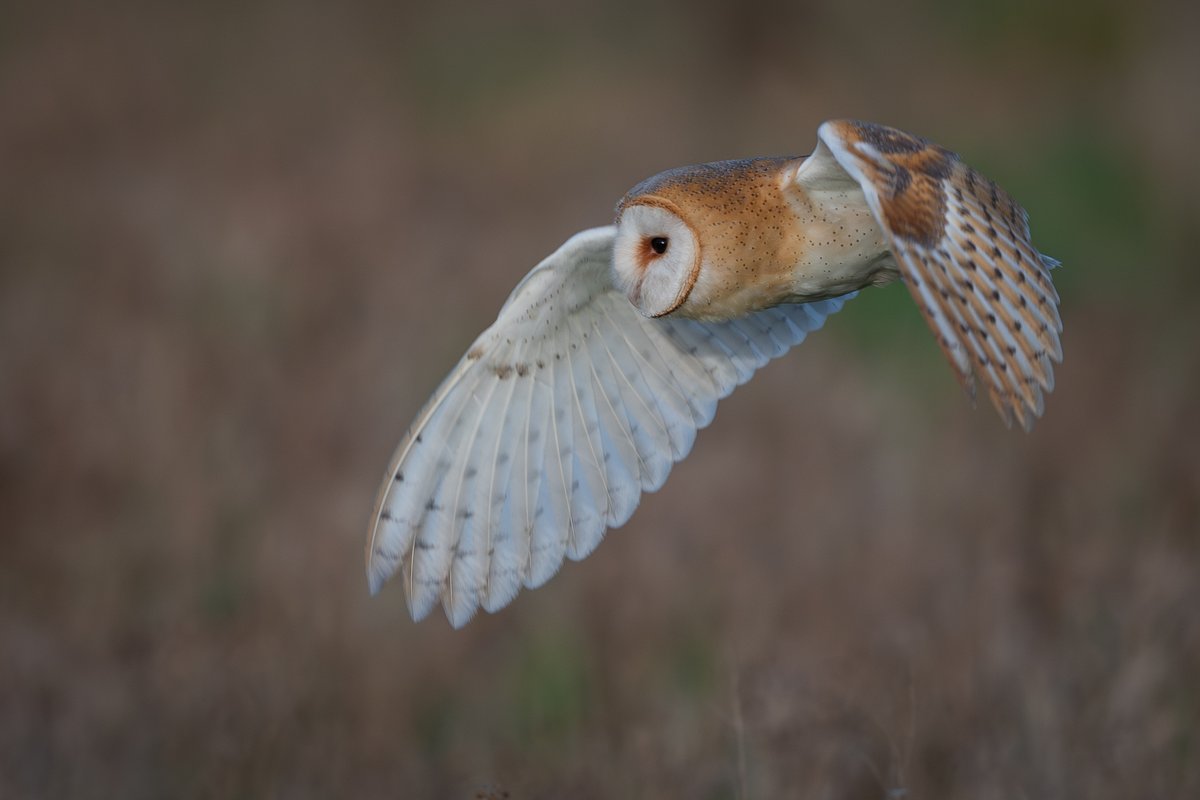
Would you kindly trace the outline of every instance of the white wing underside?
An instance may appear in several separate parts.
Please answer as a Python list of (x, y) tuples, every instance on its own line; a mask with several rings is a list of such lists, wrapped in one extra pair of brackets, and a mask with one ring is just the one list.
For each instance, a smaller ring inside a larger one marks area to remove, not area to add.
[(557, 571), (564, 558), (582, 559), (596, 547), (606, 531), (628, 521), (643, 493), (661, 488), (672, 465), (690, 451), (697, 431), (711, 422), (718, 402), (770, 360), (797, 344), (853, 295), (801, 305), (782, 305), (724, 323), (643, 317), (613, 285), (609, 266), (615, 229), (608, 226), (579, 233), (536, 267), (515, 289), (492, 326), (482, 333), (425, 407), (398, 448), (379, 493), (367, 553), (367, 570), (372, 594), (400, 569), (413, 618), (424, 618), (440, 600), (455, 627), (467, 622), (479, 606), (493, 612), (511, 601), (522, 586), (538, 587)]

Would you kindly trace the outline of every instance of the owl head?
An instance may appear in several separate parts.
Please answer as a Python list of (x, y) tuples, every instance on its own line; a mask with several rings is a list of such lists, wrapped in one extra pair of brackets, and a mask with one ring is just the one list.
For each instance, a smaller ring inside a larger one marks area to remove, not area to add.
[(612, 267), (615, 283), (642, 314), (655, 318), (676, 312), (686, 317), (721, 318), (739, 313), (737, 298), (730, 295), (731, 287), (749, 285), (763, 269), (763, 260), (770, 262), (780, 256), (781, 217), (787, 207), (780, 194), (779, 181), (782, 166), (792, 160), (789, 156), (709, 163), (667, 171), (636, 185), (618, 204)]

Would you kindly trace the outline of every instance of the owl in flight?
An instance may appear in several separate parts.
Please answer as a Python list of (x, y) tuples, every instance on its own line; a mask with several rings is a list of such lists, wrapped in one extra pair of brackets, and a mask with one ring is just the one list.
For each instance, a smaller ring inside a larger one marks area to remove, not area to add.
[(864, 287), (902, 280), (965, 388), (973, 394), (977, 376), (1006, 423), (1030, 428), (1053, 384), (1053, 361), (1061, 361), (1059, 301), (1049, 271), (1058, 264), (1031, 244), (1026, 212), (1005, 191), (938, 145), (895, 129), (851, 120), (822, 123), (812, 155), (720, 162), (669, 170), (638, 184), (618, 203), (616, 224), (575, 234), (515, 287), (494, 324), (481, 334), (424, 407), (394, 454), (377, 497), (366, 550), (368, 584), (373, 594), (399, 569), (413, 619), (424, 618), (440, 600), (453, 626), (464, 625), (480, 606), (491, 612), (509, 604), (521, 586), (538, 587), (554, 574), (565, 556), (581, 560), (596, 547), (606, 530), (627, 522), (644, 492), (656, 491), (714, 415), (717, 402), (771, 359), (784, 354)]

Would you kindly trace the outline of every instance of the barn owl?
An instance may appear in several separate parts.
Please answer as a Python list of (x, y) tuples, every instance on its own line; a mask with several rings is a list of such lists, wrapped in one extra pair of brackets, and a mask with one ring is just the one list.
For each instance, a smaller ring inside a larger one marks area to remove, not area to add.
[(973, 394), (977, 376), (1003, 419), (1030, 428), (1053, 384), (1052, 362), (1061, 361), (1059, 301), (1049, 273), (1058, 264), (1031, 244), (1026, 212), (1003, 190), (940, 146), (897, 129), (841, 119), (822, 123), (812, 155), (720, 162), (669, 170), (634, 186), (617, 205), (615, 224), (575, 234), (517, 283), (494, 324), (481, 334), (433, 395), (398, 446), (377, 496), (366, 552), (369, 587), (373, 595), (399, 570), (413, 619), (424, 618), (439, 601), (455, 628), (467, 622), (480, 606), (491, 613), (511, 602), (521, 586), (538, 587), (556, 572), (565, 556), (581, 560), (597, 546), (605, 531), (627, 522), (644, 492), (656, 491), (713, 417), (717, 403), (767, 362), (802, 341), (862, 288), (902, 280), (965, 388)]

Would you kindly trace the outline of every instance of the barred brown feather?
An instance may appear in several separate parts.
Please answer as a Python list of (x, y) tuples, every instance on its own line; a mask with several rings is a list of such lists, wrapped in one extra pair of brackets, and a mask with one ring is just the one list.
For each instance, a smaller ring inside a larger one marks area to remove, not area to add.
[(867, 199), (890, 242), (903, 279), (944, 352), (957, 369), (960, 381), (973, 395), (975, 376), (982, 380), (990, 398), (1007, 425), (1017, 420), (1027, 430), (1043, 411), (1043, 392), (1053, 388), (1053, 361), (1061, 361), (1059, 298), (1049, 276), (1049, 261), (1031, 243), (1026, 212), (1007, 192), (962, 162), (956, 154), (920, 138), (884, 126), (838, 120), (821, 126), (820, 137), (838, 163), (862, 185)]

